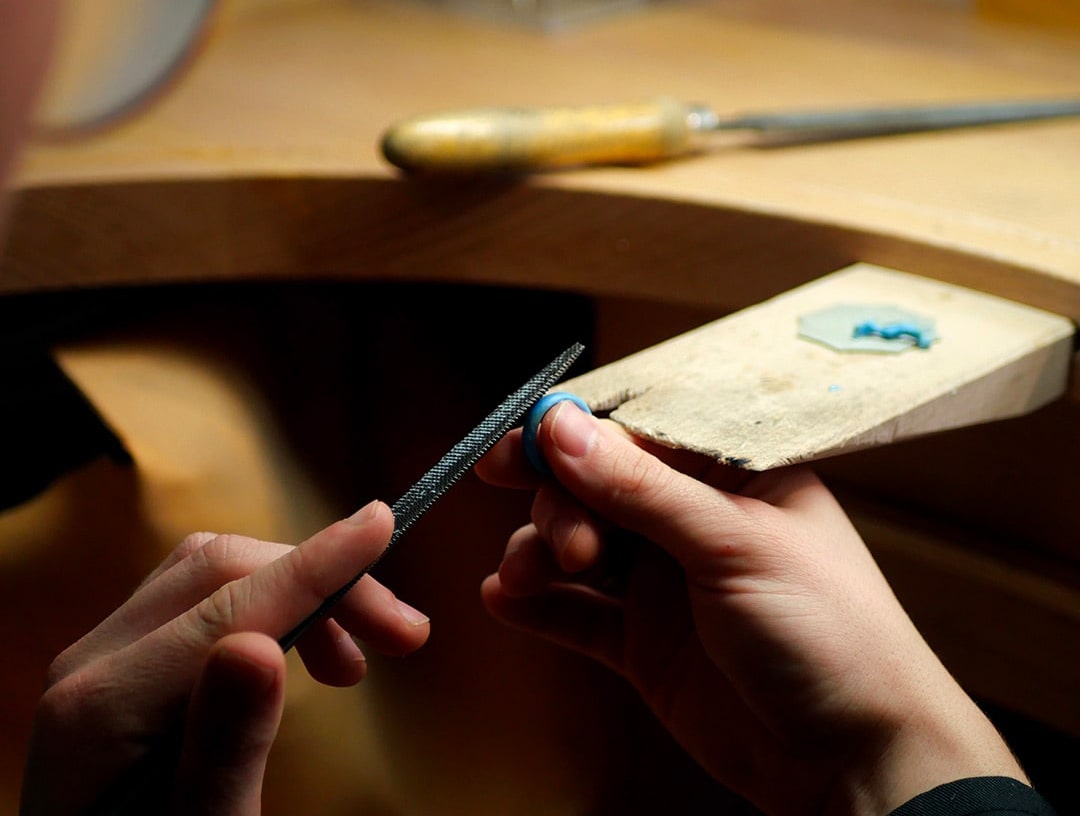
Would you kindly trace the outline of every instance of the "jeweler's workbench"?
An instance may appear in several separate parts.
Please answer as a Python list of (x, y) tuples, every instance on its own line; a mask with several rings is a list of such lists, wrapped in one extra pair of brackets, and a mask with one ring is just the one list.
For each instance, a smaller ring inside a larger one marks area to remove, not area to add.
[[(1080, 319), (1080, 119), (762, 148), (732, 140), (697, 155), (651, 166), (578, 169), (520, 178), (431, 178), (399, 176), (378, 154), (379, 137), (390, 123), (421, 112), (492, 105), (579, 105), (670, 96), (731, 112), (1078, 95), (1080, 29), (1026, 27), (927, 2), (730, 2), (671, 2), (554, 33), (480, 23), (414, 3), (313, 1), (262, 4), (223, 20), (188, 76), (143, 116), (79, 144), (37, 145), (25, 156), (0, 282), (5, 297), (117, 287), (249, 282), (485, 284), (587, 295), (594, 309), (593, 360), (599, 365), (861, 261)], [(1062, 335), (1053, 335), (1062, 385), (1035, 414), (825, 458), (817, 466), (844, 501), (912, 616), (958, 678), (977, 696), (1075, 736), (1080, 734), (1080, 523), (1075, 497), (1080, 494), (1080, 370)], [(138, 484), (115, 492), (141, 503), (137, 527), (160, 547), (207, 526), (296, 541), (323, 519), (328, 502), (291, 467), (290, 444), (275, 428), (271, 401), (239, 366), (189, 339), (102, 346), (93, 339), (57, 348), (57, 358), (135, 454)], [(331, 724), (365, 732), (356, 751), (381, 758), (356, 786), (395, 802), (397, 774), (419, 756), (403, 734), (409, 722), (372, 724), (370, 711), (322, 712), (302, 681), (294, 694)], [(450, 812), (525, 812), (547, 768), (542, 757), (524, 781), (508, 773), (504, 794), (468, 792), (456, 765), (431, 779)], [(25, 552), (73, 529), (62, 521), (76, 484), (62, 484), (30, 505), (0, 517), (2, 537), (26, 540)], [(565, 812), (597, 796), (583, 770), (562, 780)], [(305, 761), (304, 728), (287, 724), (281, 763)], [(480, 757), (497, 763), (513, 737), (491, 724)], [(491, 495), (467, 488), (462, 525), (483, 514)], [(748, 373), (766, 389), (784, 385), (761, 371)], [(533, 695), (538, 710), (559, 692), (546, 687)], [(427, 693), (429, 712), (442, 710), (433, 684)], [(219, 492), (199, 495), (210, 473)], [(271, 800), (288, 812), (289, 790)], [(107, 524), (86, 537), (114, 535)]]

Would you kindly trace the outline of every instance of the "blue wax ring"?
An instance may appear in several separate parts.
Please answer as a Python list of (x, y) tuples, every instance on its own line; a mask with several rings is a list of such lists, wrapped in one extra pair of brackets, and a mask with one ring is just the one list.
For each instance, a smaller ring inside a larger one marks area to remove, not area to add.
[(566, 392), (553, 392), (542, 397), (529, 411), (526, 416), (523, 428), (523, 441), (525, 454), (532, 466), (540, 473), (547, 474), (552, 473), (537, 445), (537, 434), (543, 418), (548, 411), (558, 403), (564, 401), (572, 402), (585, 412), (591, 414), (589, 407), (580, 397)]

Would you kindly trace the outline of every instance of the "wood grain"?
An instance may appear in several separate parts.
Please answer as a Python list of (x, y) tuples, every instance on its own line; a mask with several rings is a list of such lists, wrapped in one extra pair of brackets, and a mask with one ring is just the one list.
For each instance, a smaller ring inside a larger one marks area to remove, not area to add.
[[(757, 471), (893, 442), (951, 428), (1002, 419), (1031, 411), (1064, 394), (1072, 353), (1073, 324), (1068, 319), (954, 286), (864, 264), (843, 270), (571, 380), (560, 386), (581, 396), (596, 410), (605, 411), (636, 435), (673, 447), (686, 449)], [(837, 305), (873, 306), (886, 303), (932, 319), (941, 338), (927, 348), (897, 353), (839, 351), (799, 335), (798, 319)]]
[[(744, 306), (857, 259), (907, 269), (1080, 317), (1080, 198), (1072, 181), (1080, 156), (1080, 122), (1065, 121), (768, 149), (725, 143), (698, 157), (653, 166), (555, 173), (478, 192), (473, 184), (433, 186), (397, 176), (377, 155), (383, 129), (404, 116), (452, 107), (618, 103), (658, 95), (708, 103), (724, 114), (753, 110), (1072, 95), (1080, 57), (1076, 33), (995, 26), (964, 12), (901, 1), (864, 4), (836, 0), (810, 11), (790, 2), (663, 4), (553, 36), (461, 20), (415, 3), (314, 1), (266, 6), (227, 21), (184, 83), (144, 117), (84, 144), (38, 146), (25, 157), (20, 184), (28, 192), (15, 220), (0, 287), (8, 291), (56, 286), (274, 276), (485, 278), (535, 286), (571, 284), (585, 291)], [(776, 268), (775, 277), (748, 281), (746, 259), (762, 255)], [(404, 257), (381, 263), (399, 251), (402, 234), (410, 238)]]

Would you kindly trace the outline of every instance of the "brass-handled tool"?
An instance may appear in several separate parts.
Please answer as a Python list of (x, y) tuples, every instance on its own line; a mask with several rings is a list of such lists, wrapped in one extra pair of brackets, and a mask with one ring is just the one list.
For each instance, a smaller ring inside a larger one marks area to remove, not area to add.
[(553, 108), (483, 108), (414, 117), (393, 125), (382, 137), (382, 151), (387, 160), (404, 170), (436, 172), (522, 172), (583, 165), (640, 164), (660, 161), (707, 148), (709, 134), (724, 131), (751, 131), (768, 138), (802, 141), (817, 141), (1075, 116), (1080, 115), (1080, 99), (1064, 99), (752, 114), (723, 118), (707, 107), (665, 98), (638, 104)]

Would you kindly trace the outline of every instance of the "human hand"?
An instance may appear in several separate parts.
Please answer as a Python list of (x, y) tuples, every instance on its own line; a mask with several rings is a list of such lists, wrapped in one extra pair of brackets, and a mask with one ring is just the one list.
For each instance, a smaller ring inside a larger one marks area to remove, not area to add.
[[(808, 469), (794, 469), (758, 474), (736, 471), (688, 454), (645, 445), (608, 420), (596, 420), (564, 401), (542, 421), (538, 442), (555, 478), (542, 478), (526, 464), (519, 433), (506, 438), (476, 466), (479, 476), (496, 485), (536, 490), (531, 522), (510, 537), (502, 565), (483, 583), (482, 598), (495, 617), (592, 657), (624, 676), (683, 747), (715, 778), (768, 813), (883, 814), (938, 784), (968, 776), (1002, 775), (1024, 780), (1023, 773), (992, 726), (946, 671), (910, 622), (841, 507)], [(623, 564), (615, 583), (609, 567)]]
[[(276, 641), (383, 552), (393, 530), (394, 519), (386, 504), (373, 502), (348, 519), (333, 524), (296, 547), (239, 537), (203, 533), (189, 536), (117, 611), (57, 658), (50, 668), (47, 689), (37, 709), (20, 810), (23, 815), (82, 813), (135, 764), (158, 737), (183, 721), (184, 741), (172, 789), (154, 791), (155, 803), (146, 805), (143, 812), (168, 809), (167, 801), (180, 813), (259, 814), (264, 765), (280, 721), (284, 699), (285, 658)], [(371, 576), (364, 576), (334, 608), (332, 617), (316, 623), (296, 645), (311, 676), (330, 685), (351, 685), (364, 678), (366, 663), (353, 635), (382, 653), (405, 654), (422, 646), (430, 631), (426, 617), (398, 600)]]

